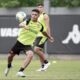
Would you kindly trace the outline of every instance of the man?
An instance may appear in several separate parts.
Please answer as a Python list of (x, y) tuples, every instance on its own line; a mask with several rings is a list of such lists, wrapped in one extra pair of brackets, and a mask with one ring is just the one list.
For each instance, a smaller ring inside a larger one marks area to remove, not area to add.
[[(39, 33), (36, 39), (34, 44), (35, 44), (36, 47), (35, 47), (34, 51), (39, 55), (40, 59), (42, 65), (40, 69), (36, 70), (39, 71), (44, 71), (48, 68), (50, 64), (47, 60), (43, 51), (44, 46), (46, 41), (47, 41), (47, 37), (45, 36), (41, 33)], [(49, 23), (49, 16), (45, 13), (44, 12), (44, 8), (43, 4), (38, 4), (37, 8), (40, 12), (40, 16), (39, 16), (38, 20), (43, 26), (48, 35), (51, 36), (50, 26)], [(53, 37), (51, 37), (51, 38), (52, 38)]]
[(24, 50), (25, 51), (27, 55), (23, 63), (23, 64), (20, 69), (18, 73), (17, 72), (17, 76), (24, 77), (25, 77), (25, 74), (23, 72), (25, 69), (30, 63), (33, 57), (33, 52), (32, 45), (38, 33), (38, 32), (43, 32), (43, 33), (44, 34), (45, 34), (46, 36), (50, 38), (47, 34), (46, 34), (45, 33), (45, 32), (42, 31), (44, 31), (43, 26), (41, 25), (42, 24), (37, 21), (39, 16), (39, 11), (37, 9), (33, 9), (31, 15), (31, 19), (27, 20), (26, 20), (23, 22), (19, 24), (20, 30), (19, 31), (19, 35), (17, 39), (17, 42), (16, 43), (10, 51), (8, 55), (8, 62), (7, 67), (5, 71), (5, 73), (6, 77), (9, 71), (12, 66), (12, 62), (15, 55), (18, 54), (18, 56), (20, 52)]

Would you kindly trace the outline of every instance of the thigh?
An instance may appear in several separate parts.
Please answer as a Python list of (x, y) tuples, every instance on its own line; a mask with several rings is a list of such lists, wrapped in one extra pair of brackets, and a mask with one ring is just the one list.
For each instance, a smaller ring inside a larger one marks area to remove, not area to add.
[(34, 46), (38, 46), (40, 42), (42, 39), (42, 37), (37, 37), (34, 42), (34, 44), (33, 42)]
[(25, 46), (18, 41), (17, 41), (14, 46), (13, 46), (11, 50), (14, 54), (18, 54), (18, 56), (20, 52), (24, 50)]
[(44, 48), (44, 46), (47, 40), (47, 38), (41, 37), (39, 38), (37, 38), (35, 44), (36, 42), (35, 46), (42, 48)]
[(33, 51), (33, 47), (30, 45), (25, 45), (25, 51), (29, 51), (29, 50)]

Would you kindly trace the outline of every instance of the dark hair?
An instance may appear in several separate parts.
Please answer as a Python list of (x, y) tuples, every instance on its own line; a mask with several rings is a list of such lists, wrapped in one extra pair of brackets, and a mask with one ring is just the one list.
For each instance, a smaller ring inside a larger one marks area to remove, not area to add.
[(45, 6), (41, 3), (38, 3), (37, 6)]
[(40, 11), (37, 9), (33, 9), (32, 12), (37, 12), (39, 15)]

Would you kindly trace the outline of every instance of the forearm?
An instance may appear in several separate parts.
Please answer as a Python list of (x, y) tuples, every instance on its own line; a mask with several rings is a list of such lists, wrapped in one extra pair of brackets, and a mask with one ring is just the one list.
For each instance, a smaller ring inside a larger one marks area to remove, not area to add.
[(42, 32), (43, 35), (50, 39), (50, 34), (49, 36), (46, 32)]
[(46, 28), (47, 32), (47, 34), (51, 36), (50, 24), (49, 16), (47, 15), (45, 15), (44, 18)]
[(49, 27), (51, 26), (48, 26), (47, 29), (47, 34), (51, 36), (51, 31)]
[(28, 26), (22, 23), (20, 23), (19, 26), (21, 28), (28, 29)]

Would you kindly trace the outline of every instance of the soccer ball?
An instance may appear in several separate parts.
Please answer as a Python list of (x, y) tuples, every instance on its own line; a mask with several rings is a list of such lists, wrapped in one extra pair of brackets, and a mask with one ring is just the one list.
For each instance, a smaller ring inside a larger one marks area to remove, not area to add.
[(23, 22), (26, 17), (26, 13), (21, 11), (19, 12), (17, 12), (16, 15), (16, 20), (20, 22)]

